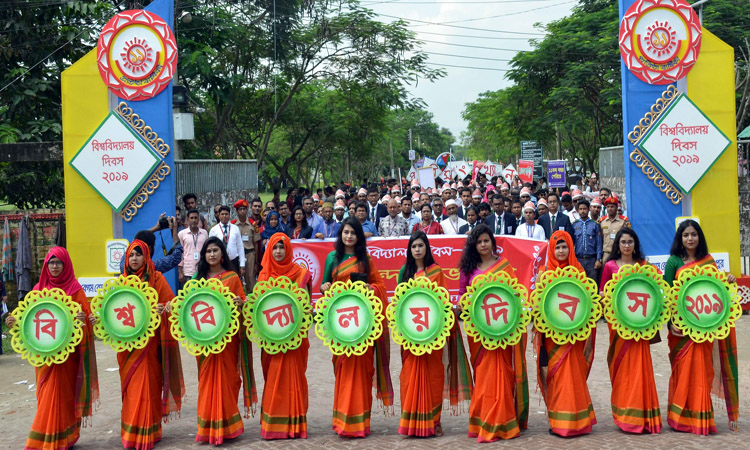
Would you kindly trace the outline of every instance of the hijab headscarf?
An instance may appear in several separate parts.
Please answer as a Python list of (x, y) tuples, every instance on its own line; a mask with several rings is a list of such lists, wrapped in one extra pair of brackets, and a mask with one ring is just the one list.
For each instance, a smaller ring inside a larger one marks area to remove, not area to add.
[[(271, 278), (277, 278), (283, 276), (287, 277), (296, 282), (302, 287), (306, 286), (309, 275), (309, 271), (293, 261), (293, 249), (289, 236), (280, 232), (271, 236), (268, 242), (262, 261), (262, 269), (258, 276), (258, 281), (265, 281)], [(285, 250), (285, 256), (283, 260), (279, 262), (273, 258), (273, 248), (279, 241), (283, 243)]]
[[(570, 234), (563, 230), (559, 230), (554, 232), (550, 238), (548, 247), (547, 258), (547, 263), (546, 270), (554, 270), (558, 268), (563, 268), (567, 266), (572, 266), (583, 273), (584, 269), (575, 256), (573, 243)], [(565, 241), (569, 249), (568, 260), (560, 262), (555, 258), (555, 246), (561, 241)]]
[[(276, 233), (286, 233), (286, 229), (280, 218), (279, 212), (275, 211), (270, 211), (267, 215), (265, 221), (265, 227), (261, 235), (261, 239), (269, 239)], [(270, 218), (274, 216), (274, 214), (277, 218), (277, 227), (270, 227)]]
[[(76, 278), (70, 256), (65, 248), (56, 246), (51, 248), (45, 258), (39, 281), (33, 288), (34, 290), (58, 288), (63, 290), (69, 296), (71, 296), (83, 288)], [(61, 273), (58, 277), (52, 277), (50, 273), (47, 264), (53, 256), (63, 262), (63, 269)]]
[[(127, 248), (124, 257), (127, 258), (124, 265), (123, 274), (127, 276), (131, 275), (135, 275), (144, 281), (148, 281), (150, 285), (153, 283), (154, 275), (156, 272), (155, 266), (151, 258), (149, 247), (146, 243), (138, 239), (134, 239)], [(141, 249), (144, 260), (144, 264), (137, 272), (130, 269), (128, 260), (131, 253), (137, 246)]]

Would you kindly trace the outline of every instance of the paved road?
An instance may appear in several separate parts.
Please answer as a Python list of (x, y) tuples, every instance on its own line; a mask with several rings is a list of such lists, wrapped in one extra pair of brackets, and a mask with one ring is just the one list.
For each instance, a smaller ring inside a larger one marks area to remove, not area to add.
[[(529, 428), (517, 439), (497, 444), (539, 449), (560, 449), (697, 448), (749, 448), (750, 422), (744, 419), (750, 410), (750, 320), (744, 316), (738, 325), (741, 414), (740, 419), (741, 432), (732, 433), (728, 430), (725, 407), (716, 407), (718, 434), (706, 437), (674, 432), (667, 425), (660, 435), (633, 436), (621, 432), (613, 424), (610, 412), (610, 385), (606, 361), (608, 332), (605, 326), (598, 327), (596, 356), (589, 382), (589, 387), (599, 422), (589, 436), (567, 439), (550, 436), (541, 397), (536, 390), (535, 371), (529, 371), (529, 383), (531, 387)], [(419, 448), (478, 447), (476, 441), (466, 437), (468, 415), (450, 416), (446, 411), (443, 416), (444, 437), (424, 439), (406, 438), (397, 435), (398, 420), (373, 411), (372, 435), (364, 440), (339, 439), (331, 430), (332, 390), (332, 371), (330, 355), (317, 338), (311, 338), (310, 363), (307, 373), (310, 387), (310, 409), (308, 413), (309, 438), (305, 440), (267, 441), (260, 439), (258, 416), (245, 420), (245, 433), (236, 440), (226, 442), (223, 447), (235, 449), (254, 448), (294, 449), (299, 448)], [(36, 409), (35, 391), (28, 386), (34, 382), (33, 369), (16, 355), (2, 355), (0, 359), (0, 427), (3, 437), (0, 441), (0, 448), (22, 449)], [(117, 367), (115, 352), (97, 341), (97, 348), (102, 404), (94, 417), (94, 428), (84, 430), (75, 450), (92, 450), (121, 449), (119, 430), (120, 386), (117, 372), (105, 370)], [(183, 367), (188, 396), (180, 419), (164, 426), (162, 441), (156, 445), (157, 449), (197, 449), (203, 446), (194, 442), (197, 381), (196, 360), (183, 351)], [(669, 373), (668, 352), (666, 340), (652, 347), (654, 367), (664, 422), (665, 416)], [(392, 370), (394, 386), (398, 398), (398, 375), (401, 366), (396, 345), (392, 349)], [(258, 353), (255, 350), (255, 371), (260, 397), (263, 385)], [(527, 356), (529, 367), (534, 368), (533, 354), (529, 349)], [(28, 379), (28, 385), (13, 384)]]

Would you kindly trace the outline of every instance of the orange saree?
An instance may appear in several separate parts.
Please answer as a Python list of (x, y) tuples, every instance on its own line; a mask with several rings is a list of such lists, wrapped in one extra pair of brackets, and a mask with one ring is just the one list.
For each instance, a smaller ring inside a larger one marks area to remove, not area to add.
[[(178, 345), (172, 336), (169, 327), (169, 322), (164, 314), (156, 333), (145, 347), (137, 350), (118, 352), (117, 357), (121, 382), (122, 403), (121, 422), (121, 439), (124, 447), (140, 450), (150, 450), (162, 437), (162, 419), (166, 422), (174, 415), (179, 413), (185, 391)], [(157, 291), (159, 303), (165, 304), (173, 299), (174, 295), (170, 287), (160, 272), (155, 271), (146, 244), (138, 240), (134, 240), (124, 254), (129, 255), (135, 246), (141, 247), (146, 263), (138, 272), (133, 273), (126, 267), (126, 275), (136, 274), (142, 279), (147, 275), (149, 284)]]
[[(436, 435), (440, 428), (445, 372), (443, 365), (443, 349), (436, 350), (422, 355), (414, 355), (411, 351), (401, 349), (402, 365), (400, 380), (401, 415), (398, 429), (398, 433), (402, 435), (424, 437)], [(414, 278), (425, 277), (447, 290), (442, 270), (436, 263), (425, 269), (414, 274)], [(399, 283), (407, 281), (401, 278), (404, 268), (399, 277)]]
[[(240, 358), (242, 344), (246, 344), (247, 339), (240, 329), (221, 353), (197, 357), (198, 369), (197, 431), (195, 441), (219, 445), (226, 439), (233, 439), (243, 433), (244, 427), (238, 404), (238, 396), (243, 379), (246, 384), (253, 384), (252, 365), (248, 367), (244, 360)], [(232, 271), (225, 271), (215, 277), (228, 287), (234, 296), (244, 299), (245, 295), (239, 275)], [(245, 411), (250, 407), (245, 396)]]
[[(308, 387), (306, 378), (309, 344), (306, 336), (299, 347), (293, 350), (271, 354), (261, 351), (261, 361), (265, 382), (261, 407), (261, 438), (268, 439), (307, 438), (307, 428), (306, 415), (308, 408)], [(311, 277), (309, 271), (293, 262), (291, 244), (288, 237), (282, 233), (277, 233), (271, 236), (263, 261), (263, 268), (258, 277), (259, 282), (285, 275), (302, 288), (309, 288)], [(284, 260), (278, 262), (272, 259), (272, 250), (275, 244), (282, 240), (287, 251)]]
[[(669, 382), (668, 415), (668, 424), (677, 431), (688, 432), (700, 435), (706, 435), (717, 432), (711, 395), (724, 399), (730, 424), (738, 420), (739, 410), (736, 329), (731, 327), (729, 336), (725, 339), (712, 342), (696, 343), (687, 336), (674, 335), (670, 327), (668, 338), (672, 371)], [(716, 264), (710, 254), (703, 259), (686, 264), (677, 256), (670, 256), (665, 271), (665, 280), (671, 285), (684, 269)]]
[[(360, 356), (340, 356), (334, 355), (332, 359), (335, 378), (332, 429), (342, 437), (365, 437), (370, 434), (370, 415), (372, 407), (372, 389), (374, 381), (377, 391), (377, 396), (388, 413), (393, 406), (393, 391), (389, 370), (390, 342), (387, 324), (383, 324), (383, 334), (367, 352)], [(343, 261), (335, 265), (335, 251), (328, 256), (323, 282), (349, 281), (351, 273), (363, 273), (362, 264), (352, 255), (347, 255)], [(369, 271), (368, 282), (382, 302), (384, 317), (387, 304), (386, 288), (371, 258), (368, 256)], [(331, 259), (334, 263), (329, 274)]]
[(83, 339), (76, 349), (64, 363), (42, 366), (35, 369), (37, 389), (37, 411), (25, 446), (26, 450), (51, 450), (68, 449), (78, 441), (81, 426), (89, 425), (92, 412), (92, 404), (98, 403), (98, 380), (92, 327), (88, 319), (91, 313), (88, 301), (83, 290), (79, 290), (70, 296), (80, 305), (87, 318), (83, 327)]
[[(570, 437), (590, 433), (596, 419), (587, 384), (587, 378), (593, 362), (595, 339), (595, 329), (589, 339), (571, 344), (558, 345), (541, 333), (536, 333), (534, 343), (539, 362), (537, 366), (537, 377), (540, 390), (546, 403), (551, 431), (559, 436)], [(557, 267), (572, 266), (583, 271), (573, 252), (572, 240), (567, 232), (557, 231), (551, 236), (548, 248), (548, 263), (547, 270), (553, 270)], [(560, 240), (565, 240), (570, 250), (567, 262), (557, 262), (554, 254), (556, 243)], [(586, 356), (586, 348), (589, 344), (591, 348), (590, 355)]]
[[(520, 429), (527, 429), (528, 411), (528, 384), (525, 359), (526, 339), (525, 333), (520, 342), (515, 346), (493, 350), (486, 350), (479, 341), (469, 337), (469, 343), (475, 383), (470, 405), (468, 437), (476, 437), (478, 442), (491, 442), (501, 439), (509, 439), (520, 436)], [(480, 275), (496, 273), (503, 271), (515, 277), (514, 271), (507, 259), (501, 257), (490, 267), (484, 271), (476, 269), (468, 276), (461, 273), (459, 294), (463, 295), (473, 280)]]

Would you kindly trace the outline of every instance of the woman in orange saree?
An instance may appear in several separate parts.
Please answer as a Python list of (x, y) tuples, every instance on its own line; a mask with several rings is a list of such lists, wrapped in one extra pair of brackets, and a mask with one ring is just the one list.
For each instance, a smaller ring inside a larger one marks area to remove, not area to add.
[[(422, 355), (415, 355), (409, 351), (401, 350), (402, 362), (402, 369), (400, 377), (401, 415), (398, 431), (402, 435), (424, 437), (443, 434), (440, 421), (444, 396), (451, 400), (452, 410), (458, 409), (459, 392), (469, 391), (466, 399), (470, 399), (470, 371), (464, 350), (457, 319), (445, 348)], [(411, 235), (407, 248), (406, 264), (401, 268), (398, 279), (399, 284), (414, 278), (425, 277), (447, 290), (445, 279), (442, 269), (434, 261), (427, 236), (424, 232), (418, 231)], [(462, 368), (457, 365), (459, 361), (465, 364)], [(460, 338), (460, 347), (457, 343)]]
[[(256, 398), (252, 362), (248, 339), (240, 329), (221, 353), (197, 356), (198, 374), (197, 430), (195, 441), (217, 445), (221, 445), (225, 439), (234, 439), (245, 431), (237, 400), (241, 386), (244, 382), (243, 398), (247, 418)], [(245, 296), (241, 280), (234, 270), (223, 243), (218, 237), (211, 237), (206, 241), (201, 250), (195, 278), (200, 279), (216, 278), (229, 288), (234, 297), (235, 306), (240, 308)]]
[[(631, 433), (659, 433), (662, 428), (661, 412), (655, 383), (650, 348), (651, 343), (659, 342), (658, 335), (650, 341), (644, 340), (623, 339), (609, 324), (609, 333), (610, 345), (607, 358), (612, 387), (611, 405), (614, 422), (622, 430)], [(647, 264), (642, 253), (638, 236), (631, 228), (622, 228), (615, 237), (613, 248), (608, 260), (605, 264), (600, 285), (601, 289), (623, 265)]]
[[(717, 433), (711, 394), (725, 400), (730, 430), (738, 432), (739, 400), (736, 332), (733, 326), (727, 338), (710, 342), (697, 343), (682, 334), (670, 323), (668, 341), (672, 371), (669, 382), (668, 423), (674, 430), (702, 435)], [(717, 264), (709, 253), (705, 237), (699, 224), (692, 220), (686, 220), (681, 223), (676, 232), (665, 269), (664, 278), (671, 286), (683, 270)], [(736, 282), (736, 278), (730, 273), (728, 277), (729, 282)]]
[[(118, 352), (117, 357), (121, 382), (122, 402), (121, 425), (121, 439), (124, 448), (134, 448), (138, 450), (150, 450), (162, 437), (162, 420), (166, 422), (180, 411), (185, 390), (178, 344), (171, 334), (167, 317), (163, 316), (156, 333), (144, 348), (131, 351)], [(146, 282), (158, 292), (158, 304), (155, 311), (160, 315), (165, 311), (165, 305), (173, 299), (174, 295), (167, 282), (160, 272), (156, 271), (151, 256), (151, 249), (141, 240), (135, 238), (128, 247), (125, 254), (127, 259), (123, 275), (134, 275)]]
[[(373, 375), (376, 375), (377, 398), (382, 403), (387, 415), (392, 414), (393, 402), (393, 390), (389, 371), (390, 343), (387, 324), (383, 323), (383, 335), (362, 355), (343, 356), (334, 355), (332, 359), (335, 378), (332, 429), (342, 437), (365, 437), (370, 434), (370, 415), (372, 407), (372, 393)], [(328, 290), (333, 282), (350, 280), (357, 281), (366, 280), (382, 303), (384, 317), (387, 304), (386, 288), (371, 258), (367, 253), (365, 237), (360, 223), (355, 217), (349, 217), (342, 222), (335, 244), (335, 250), (329, 254), (326, 260), (321, 289), (322, 294)]]
[[(491, 442), (500, 439), (508, 439), (520, 436), (520, 429), (527, 429), (528, 411), (528, 384), (525, 358), (526, 338), (525, 333), (520, 342), (513, 346), (491, 350), (485, 349), (480, 342), (468, 337), (475, 383), (470, 405), (468, 437), (476, 437), (478, 442)], [(479, 224), (467, 238), (460, 266), (459, 295), (465, 294), (468, 287), (477, 276), (504, 271), (515, 278), (514, 270), (507, 259), (497, 256), (497, 245), (491, 229), (483, 224)]]
[[(261, 438), (268, 439), (307, 438), (307, 428), (306, 415), (308, 408), (308, 387), (305, 373), (307, 368), (309, 344), (307, 337), (304, 337), (300, 346), (293, 350), (271, 354), (262, 351), (261, 360), (265, 382), (261, 407)], [(293, 261), (293, 248), (288, 236), (281, 232), (277, 232), (268, 239), (267, 251), (263, 255), (262, 269), (258, 277), (258, 282), (284, 276), (290, 279), (302, 289), (311, 290), (311, 277), (310, 272)]]
[[(589, 339), (571, 344), (559, 345), (542, 333), (537, 332), (534, 340), (535, 348), (538, 358), (538, 384), (546, 403), (550, 426), (550, 433), (565, 437), (570, 437), (590, 433), (596, 420), (594, 411), (586, 381), (593, 361), (594, 331)], [(584, 271), (574, 254), (572, 239), (566, 231), (557, 231), (552, 234), (549, 242), (546, 268), (541, 271), (571, 266), (580, 271)]]
[[(89, 303), (83, 290), (76, 278), (69, 254), (63, 247), (53, 247), (46, 256), (39, 283), (34, 286), (33, 290), (60, 288), (83, 308), (76, 318), (81, 324), (83, 335), (81, 342), (64, 363), (41, 366), (35, 369), (37, 389), (37, 411), (25, 446), (26, 450), (57, 450), (71, 448), (78, 441), (81, 427), (91, 425), (92, 404), (98, 403), (99, 392), (95, 351), (91, 324), (87, 319), (91, 313)], [(11, 328), (15, 323), (15, 318), (9, 315), (5, 323)]]

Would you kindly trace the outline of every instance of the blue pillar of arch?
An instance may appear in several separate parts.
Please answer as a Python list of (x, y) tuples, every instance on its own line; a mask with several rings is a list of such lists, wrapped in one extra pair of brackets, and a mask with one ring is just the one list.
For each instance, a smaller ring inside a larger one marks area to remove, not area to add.
[[(171, 216), (175, 214), (175, 189), (173, 144), (174, 140), (172, 104), (173, 80), (168, 86), (153, 98), (141, 101), (127, 101), (128, 105), (156, 132), (161, 139), (170, 146), (170, 151), (164, 159), (170, 170), (170, 174), (161, 182), (159, 186), (130, 222), (122, 222), (123, 237), (131, 242), (138, 231), (150, 228), (155, 224), (160, 214), (164, 212)], [(157, 0), (144, 9), (159, 16), (173, 29), (173, 0)], [(154, 259), (161, 259), (163, 255), (159, 233), (157, 231)], [(167, 274), (167, 278), (174, 291), (177, 286), (177, 281), (176, 269)], [(165, 245), (169, 249), (172, 243), (171, 235), (165, 231), (162, 232)]]
[[(630, 154), (635, 148), (627, 137), (669, 85), (651, 85), (642, 81), (630, 72), (626, 65), (621, 61), (623, 124), (624, 160), (627, 209), (627, 213), (633, 227), (639, 237), (642, 248), (646, 255), (668, 255), (675, 230), (675, 218), (682, 215), (682, 207), (671, 203), (661, 191), (643, 173), (630, 159)], [(620, 21), (625, 13), (636, 0), (619, 0), (619, 15)]]

